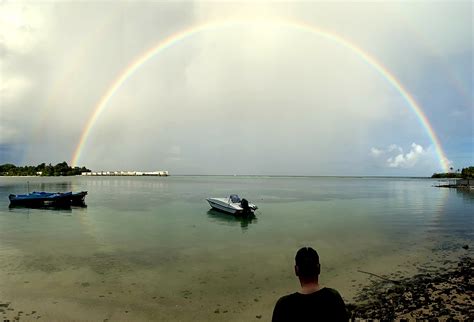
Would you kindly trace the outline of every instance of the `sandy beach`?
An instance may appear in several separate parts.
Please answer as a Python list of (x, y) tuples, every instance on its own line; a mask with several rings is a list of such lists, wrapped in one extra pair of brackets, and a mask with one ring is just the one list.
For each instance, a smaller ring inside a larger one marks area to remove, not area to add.
[[(29, 280), (25, 280), (25, 273), (19, 276), (12, 272), (3, 286), (0, 303), (0, 315), (4, 320), (19, 321), (224, 321), (270, 321), (274, 303), (278, 297), (297, 287), (295, 278), (288, 273), (286, 280), (276, 284), (274, 277), (259, 271), (254, 272), (231, 269), (220, 271), (209, 269), (204, 271), (198, 262), (192, 272), (177, 271), (172, 274), (150, 268), (128, 275), (126, 265), (117, 265), (112, 258), (96, 259), (104, 265), (111, 265), (114, 269), (95, 267), (95, 271), (78, 266), (59, 271), (52, 265), (43, 267), (43, 272), (29, 273)], [(462, 250), (456, 254), (459, 260), (446, 259), (443, 267), (426, 264), (418, 267), (416, 274), (407, 276), (405, 271), (382, 276), (359, 275), (357, 281), (361, 287), (353, 287), (354, 296), (349, 299), (344, 295), (348, 310), (355, 321), (374, 320), (395, 320), (438, 319), (443, 322), (449, 318), (465, 321), (473, 316), (473, 299), (474, 277), (470, 252)], [(337, 275), (337, 282), (329, 280), (330, 286), (337, 285), (349, 277)]]

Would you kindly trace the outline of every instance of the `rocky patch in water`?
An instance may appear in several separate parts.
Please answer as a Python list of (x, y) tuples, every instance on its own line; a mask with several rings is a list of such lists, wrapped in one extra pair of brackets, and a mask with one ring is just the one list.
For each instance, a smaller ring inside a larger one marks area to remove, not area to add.
[(474, 276), (473, 259), (469, 257), (463, 257), (456, 266), (446, 269), (438, 269), (428, 272), (424, 272), (411, 277), (395, 281), (381, 278), (376, 280), (369, 286), (362, 289), (355, 299), (355, 304), (348, 304), (347, 308), (353, 321), (374, 320), (390, 321), (395, 320), (421, 320), (466, 321), (471, 319), (474, 315)]

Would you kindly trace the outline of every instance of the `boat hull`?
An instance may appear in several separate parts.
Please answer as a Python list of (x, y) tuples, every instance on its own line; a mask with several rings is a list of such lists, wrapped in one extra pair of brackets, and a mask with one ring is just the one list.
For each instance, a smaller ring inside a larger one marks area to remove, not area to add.
[(233, 207), (226, 205), (220, 202), (217, 202), (211, 199), (207, 199), (207, 200), (209, 204), (212, 208), (217, 210), (223, 212), (235, 215), (236, 214), (242, 211)]
[(87, 194), (87, 191), (82, 191), (80, 192), (71, 194), (71, 205), (74, 206), (81, 206), (85, 205), (85, 198)]
[(18, 206), (34, 208), (47, 207), (61, 207), (61, 208), (73, 206), (85, 206), (85, 196), (87, 195), (87, 191), (82, 191), (77, 193), (68, 192), (62, 193), (38, 192), (34, 192), (24, 195), (9, 195), (10, 205), (14, 207)]
[(228, 200), (229, 199), (223, 198), (208, 198), (206, 199), (211, 207), (216, 210), (230, 214), (234, 215), (238, 215), (253, 214), (254, 210), (258, 209), (255, 205), (251, 204), (249, 204), (250, 208), (250, 210), (246, 211), (241, 207), (240, 203), (233, 203)]

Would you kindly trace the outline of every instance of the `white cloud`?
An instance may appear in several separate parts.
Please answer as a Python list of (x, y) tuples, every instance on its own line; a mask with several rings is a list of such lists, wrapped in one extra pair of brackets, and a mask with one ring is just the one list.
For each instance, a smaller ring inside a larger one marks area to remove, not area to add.
[(405, 154), (403, 148), (397, 145), (392, 144), (385, 148), (378, 148), (372, 147), (370, 150), (370, 155), (381, 163), (383, 166), (391, 168), (412, 168), (419, 164), (421, 160), (423, 162), (427, 161), (422, 159), (436, 158), (436, 155), (430, 152), (433, 149), (429, 148), (424, 148), (420, 145), (416, 143), (412, 143), (408, 152)]
[(371, 149), (371, 155), (376, 156), (378, 156), (382, 154), (383, 152), (384, 151), (373, 147)]
[(414, 166), (422, 155), (426, 152), (423, 147), (415, 143), (412, 143), (411, 148), (409, 152), (405, 154), (401, 153), (393, 157), (388, 158), (387, 161), (388, 166), (394, 168), (409, 168)]

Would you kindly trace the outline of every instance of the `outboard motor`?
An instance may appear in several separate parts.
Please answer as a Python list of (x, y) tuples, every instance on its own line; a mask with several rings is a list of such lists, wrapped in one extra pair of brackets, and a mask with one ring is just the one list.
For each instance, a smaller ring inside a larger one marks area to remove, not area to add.
[(249, 203), (246, 199), (242, 198), (244, 199), (241, 199), (241, 206), (243, 209), (243, 213), (247, 215), (252, 213), (252, 209), (250, 208)]

